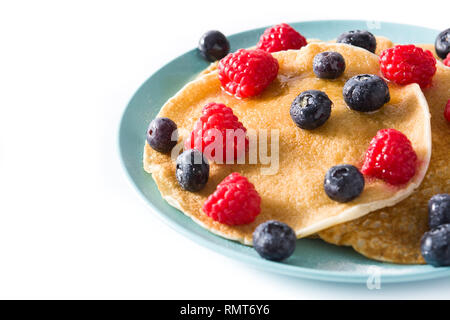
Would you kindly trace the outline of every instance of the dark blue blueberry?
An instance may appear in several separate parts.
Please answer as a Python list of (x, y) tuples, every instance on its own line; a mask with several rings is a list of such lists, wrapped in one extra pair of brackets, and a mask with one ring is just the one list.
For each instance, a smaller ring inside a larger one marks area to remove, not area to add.
[(346, 103), (352, 110), (363, 112), (372, 112), (378, 110), (386, 103), (390, 101), (390, 97), (389, 88), (386, 82), (378, 76), (369, 74), (362, 74), (350, 78), (345, 84), (343, 90), (343, 96)]
[(303, 129), (312, 130), (321, 126), (328, 120), (331, 114), (331, 110), (332, 102), (324, 92), (317, 90), (309, 90), (303, 92), (295, 98), (290, 107), (290, 114), (292, 119), (297, 126)]
[(450, 28), (448, 28), (440, 33), (437, 37), (435, 43), (435, 50), (437, 54), (440, 58), (445, 59), (450, 52)]
[(439, 225), (446, 224), (450, 223), (450, 194), (437, 194), (431, 198), (428, 205), (429, 217), (429, 227), (432, 228), (438, 227)]
[(195, 149), (190, 149), (185, 151), (177, 157), (176, 164), (176, 177), (178, 182), (182, 188), (188, 191), (194, 192), (199, 191), (204, 188), (208, 180), (209, 176), (209, 169), (210, 169), (208, 161), (201, 152)]
[(344, 43), (363, 48), (375, 54), (376, 46), (376, 39), (373, 34), (365, 30), (355, 30), (353, 31), (345, 32), (337, 38), (337, 43)]
[(296, 235), (292, 228), (281, 222), (273, 220), (270, 220), (259, 225), (253, 233), (253, 245), (258, 254), (265, 259), (276, 261), (281, 261), (291, 256), (295, 249), (296, 245)]
[(362, 192), (364, 188), (365, 184), (364, 177), (356, 167), (351, 165), (339, 165), (333, 167), (329, 169), (325, 176), (324, 183), (324, 189), (326, 193), (332, 200), (343, 203), (348, 202), (358, 197)]
[(218, 60), (222, 59), (224, 57), (229, 53), (230, 47), (229, 43), (226, 37), (220, 31), (212, 30), (207, 32), (200, 38), (198, 46), (201, 55), (207, 60), (212, 62)]
[(149, 145), (155, 150), (162, 153), (166, 153), (170, 152), (172, 148), (176, 145), (178, 138), (177, 130), (177, 126), (172, 120), (168, 118), (161, 117), (153, 120), (148, 127), (147, 134), (146, 138)]
[(450, 224), (444, 224), (427, 232), (422, 236), (421, 243), (421, 252), (423, 257), (428, 264), (438, 267), (441, 266), (450, 266)]
[(314, 57), (313, 64), (313, 70), (317, 77), (327, 79), (335, 79), (342, 75), (346, 67), (345, 59), (340, 53), (336, 52), (321, 52)]

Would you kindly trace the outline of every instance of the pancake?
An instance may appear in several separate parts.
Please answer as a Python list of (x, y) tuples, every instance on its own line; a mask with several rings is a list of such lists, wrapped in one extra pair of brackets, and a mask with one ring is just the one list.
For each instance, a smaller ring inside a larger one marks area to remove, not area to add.
[(438, 61), (437, 66), (437, 72), (434, 76), (432, 86), (424, 90), (424, 94), (428, 102), (431, 115), (432, 141), (432, 155), (428, 171), (420, 187), (407, 199), (393, 207), (379, 210), (356, 220), (339, 225), (319, 233), (322, 239), (332, 244), (352, 246), (358, 252), (369, 258), (382, 261), (406, 264), (425, 264), (420, 251), (420, 238), (428, 229), (428, 200), (434, 195), (440, 193), (450, 193), (450, 125), (444, 118), (443, 114), (446, 103), (450, 97), (450, 69)]
[[(278, 59), (280, 67), (277, 79), (258, 97), (240, 100), (227, 94), (221, 89), (216, 70), (205, 74), (187, 85), (163, 106), (158, 116), (171, 118), (178, 126), (183, 137), (187, 136), (200, 116), (202, 107), (209, 102), (223, 103), (230, 107), (248, 130), (279, 129), (279, 171), (273, 175), (263, 175), (260, 170), (269, 166), (260, 164), (227, 165), (211, 164), (209, 181), (201, 192), (195, 193), (182, 190), (175, 177), (175, 164), (169, 155), (159, 154), (146, 144), (144, 151), (144, 169), (152, 175), (164, 199), (207, 229), (226, 238), (236, 240), (251, 245), (253, 230), (262, 222), (273, 219), (284, 222), (294, 229), (298, 237), (304, 237), (343, 222), (358, 218), (372, 211), (398, 203), (416, 189), (424, 177), (429, 161), (431, 149), (431, 135), (428, 106), (418, 85), (400, 86), (389, 84), (391, 101), (375, 113), (365, 114), (350, 110), (343, 101), (342, 90), (344, 84), (352, 76), (363, 73), (379, 74), (378, 56), (363, 49), (343, 44), (312, 43), (300, 50), (292, 50), (274, 53), (274, 57)], [(394, 128), (401, 131), (410, 139), (419, 159), (416, 174), (406, 186), (393, 187), (380, 180), (369, 179), (361, 196), (348, 203), (337, 203), (328, 198), (323, 189), (323, 179), (329, 168), (335, 165), (345, 163), (360, 166), (370, 141), (379, 129)], [(202, 212), (201, 207), (208, 196), (213, 193), (217, 185), (231, 172), (239, 172), (252, 182), (262, 198), (260, 214), (253, 223), (239, 226), (228, 226), (215, 221)], [(296, 96), (303, 91), (311, 89), (324, 90), (334, 103), (330, 119), (321, 127), (313, 131), (302, 130), (295, 126), (289, 114), (290, 105)], [(337, 80), (317, 79), (312, 70), (312, 62), (315, 55), (324, 51), (337, 51), (346, 58), (347, 67), (343, 75)]]
[(382, 51), (383, 51), (394, 46), (394, 43), (389, 39), (383, 36), (375, 36), (376, 38), (377, 45), (376, 47), (375, 54), (380, 55)]

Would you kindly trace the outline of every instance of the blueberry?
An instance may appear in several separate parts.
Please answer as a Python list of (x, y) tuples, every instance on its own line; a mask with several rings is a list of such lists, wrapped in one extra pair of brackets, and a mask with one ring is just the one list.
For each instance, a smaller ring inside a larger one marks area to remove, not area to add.
[(438, 267), (441, 266), (450, 266), (450, 224), (444, 224), (427, 232), (422, 236), (421, 243), (421, 252), (423, 257), (428, 264)]
[(166, 153), (170, 152), (172, 148), (176, 145), (178, 138), (177, 130), (177, 126), (170, 118), (161, 117), (153, 120), (150, 124), (147, 131), (147, 136), (146, 138), (149, 145), (155, 150), (162, 153)]
[(212, 62), (218, 60), (222, 59), (224, 57), (229, 53), (230, 47), (229, 43), (225, 35), (220, 32), (215, 30), (212, 30), (207, 32), (200, 38), (198, 46), (201, 55), (207, 60)]
[(343, 203), (348, 202), (358, 197), (362, 193), (365, 184), (364, 177), (356, 167), (351, 165), (339, 165), (333, 167), (329, 169), (325, 176), (324, 183), (324, 189), (327, 195), (333, 200)]
[(274, 220), (270, 220), (259, 225), (253, 233), (253, 245), (258, 254), (265, 259), (276, 261), (281, 261), (291, 256), (295, 249), (296, 245), (296, 235), (292, 228), (281, 222)]
[(344, 58), (340, 53), (336, 52), (321, 52), (314, 57), (313, 64), (313, 70), (317, 77), (327, 79), (335, 79), (342, 75), (346, 67), (346, 64)]
[(376, 39), (373, 34), (367, 31), (363, 30), (364, 31), (358, 30), (353, 31), (345, 32), (337, 38), (337, 43), (344, 43), (363, 48), (375, 54), (376, 46)]
[(324, 124), (329, 118), (331, 114), (331, 110), (332, 102), (324, 92), (317, 90), (308, 90), (303, 92), (295, 98), (290, 107), (290, 114), (292, 119), (299, 128), (310, 130), (317, 128)]
[(431, 198), (428, 205), (429, 219), (429, 227), (432, 228), (438, 227), (439, 225), (446, 224), (450, 223), (450, 194), (437, 194)]
[(204, 188), (208, 180), (209, 176), (209, 169), (210, 169), (208, 161), (201, 152), (195, 149), (190, 149), (185, 151), (177, 157), (176, 164), (176, 177), (178, 182), (183, 189), (189, 191), (194, 192), (199, 191)]
[(445, 59), (450, 52), (450, 28), (448, 28), (440, 33), (437, 37), (435, 43), (435, 50), (437, 54), (440, 58)]
[(369, 74), (361, 74), (351, 78), (344, 84), (343, 92), (344, 100), (351, 109), (362, 112), (372, 112), (378, 110), (386, 103), (390, 101), (390, 97), (389, 88), (386, 82), (378, 76)]

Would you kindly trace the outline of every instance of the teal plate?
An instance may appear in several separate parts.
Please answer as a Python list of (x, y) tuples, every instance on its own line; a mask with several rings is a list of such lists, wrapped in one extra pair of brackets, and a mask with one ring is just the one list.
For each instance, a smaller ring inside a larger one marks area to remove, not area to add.
[[(180, 56), (163, 67), (149, 78), (138, 90), (129, 103), (122, 117), (119, 134), (119, 147), (124, 166), (133, 184), (155, 212), (174, 229), (195, 241), (215, 251), (266, 270), (302, 278), (351, 283), (365, 283), (370, 275), (380, 275), (382, 283), (403, 282), (436, 278), (450, 275), (450, 268), (436, 268), (426, 265), (398, 265), (378, 262), (367, 259), (350, 248), (331, 245), (319, 239), (298, 239), (295, 253), (288, 259), (281, 263), (264, 260), (250, 247), (217, 236), (199, 226), (181, 212), (171, 206), (163, 200), (151, 176), (142, 169), (142, 153), (145, 140), (145, 134), (148, 124), (157, 114), (163, 104), (208, 65), (194, 49)], [(416, 26), (372, 21), (313, 21), (290, 24), (308, 38), (318, 38), (326, 41), (335, 38), (342, 32), (357, 29), (369, 29), (373, 34), (386, 36), (397, 43), (433, 43), (439, 31)], [(261, 28), (236, 34), (229, 37), (232, 51), (255, 45), (265, 28)]]

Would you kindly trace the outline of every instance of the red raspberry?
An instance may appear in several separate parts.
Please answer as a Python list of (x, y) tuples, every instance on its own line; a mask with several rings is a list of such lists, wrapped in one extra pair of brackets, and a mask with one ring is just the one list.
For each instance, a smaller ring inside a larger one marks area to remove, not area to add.
[(283, 24), (276, 25), (265, 30), (260, 39), (257, 45), (257, 48), (268, 52), (276, 52), (284, 50), (295, 49), (299, 49), (307, 44), (305, 37), (304, 37), (288, 24), (282, 23)]
[(377, 135), (373, 138), (366, 153), (365, 160), (361, 171), (363, 174), (381, 179), (393, 185), (399, 185), (407, 183), (415, 174), (416, 168), (417, 156), (408, 138), (402, 133), (394, 129), (384, 129), (377, 132)]
[(444, 61), (443, 60), (444, 65), (448, 66), (449, 68), (450, 66), (450, 53), (449, 53)]
[(380, 68), (385, 78), (401, 85), (404, 85), (412, 83), (418, 83), (423, 88), (429, 86), (436, 71), (436, 60), (430, 51), (411, 45), (398, 45), (394, 47), (384, 50), (380, 56)]
[(450, 122), (450, 98), (447, 102), (444, 112), (444, 116), (447, 121)]
[[(204, 153), (206, 157), (219, 163), (225, 163), (228, 153), (230, 160), (235, 160), (244, 155), (248, 147), (248, 138), (246, 135), (246, 129), (234, 114), (232, 109), (223, 104), (219, 104), (213, 102), (204, 106), (202, 110), (202, 115), (199, 120), (195, 123), (194, 128), (190, 136), (185, 142), (185, 149), (190, 149), (194, 148)], [(231, 143), (227, 143), (227, 133)], [(230, 135), (234, 133), (234, 138)], [(218, 139), (216, 143), (216, 138)]]
[(241, 49), (233, 53), (231, 53), (221, 60), (218, 65), (219, 73), (219, 79), (223, 88), (229, 93), (234, 95), (239, 98), (245, 98), (254, 96), (260, 93), (276, 78), (279, 67), (278, 62), (270, 53), (260, 50), (253, 50)]
[(260, 207), (261, 199), (253, 184), (249, 182), (246, 178), (235, 172), (226, 177), (217, 187), (216, 191), (208, 197), (203, 206), (203, 211), (214, 220), (227, 225), (238, 225), (252, 223), (261, 210)]

